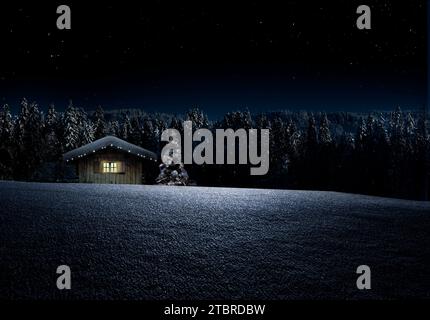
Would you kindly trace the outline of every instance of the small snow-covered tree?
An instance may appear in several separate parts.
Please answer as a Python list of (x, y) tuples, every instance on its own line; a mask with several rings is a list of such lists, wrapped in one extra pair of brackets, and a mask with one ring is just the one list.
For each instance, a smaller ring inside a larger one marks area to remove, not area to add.
[(182, 163), (173, 163), (168, 164), (164, 164), (164, 163), (160, 165), (160, 173), (156, 180), (157, 184), (169, 185), (182, 186), (188, 185), (189, 181), (189, 176)]

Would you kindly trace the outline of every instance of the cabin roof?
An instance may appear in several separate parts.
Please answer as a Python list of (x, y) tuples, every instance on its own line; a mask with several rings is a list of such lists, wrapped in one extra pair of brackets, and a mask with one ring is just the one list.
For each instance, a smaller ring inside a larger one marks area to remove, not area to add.
[(63, 155), (63, 159), (67, 161), (71, 161), (79, 159), (90, 155), (98, 151), (110, 148), (115, 150), (124, 152), (125, 153), (129, 153), (141, 158), (153, 161), (157, 161), (157, 157), (155, 153), (125, 141), (113, 136), (107, 136), (73, 150), (68, 152)]

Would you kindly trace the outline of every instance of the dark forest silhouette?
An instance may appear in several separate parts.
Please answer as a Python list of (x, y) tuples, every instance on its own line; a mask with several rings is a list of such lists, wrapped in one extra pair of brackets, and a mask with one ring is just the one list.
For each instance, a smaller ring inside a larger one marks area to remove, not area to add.
[(0, 112), (0, 178), (5, 179), (41, 181), (65, 181), (66, 166), (62, 160), (63, 153), (108, 135), (113, 135), (150, 150), (159, 153), (164, 145), (159, 136), (167, 128), (182, 130), (182, 120), (193, 120), (194, 129), (205, 128), (212, 130), (219, 128), (270, 129), (270, 170), (266, 176), (250, 176), (248, 165), (186, 165), (189, 175), (198, 185), (325, 190), (331, 190), (425, 200), (429, 198), (429, 164), (430, 140), (425, 112), (402, 112), (399, 107), (394, 111), (363, 114), (341, 112), (333, 113), (288, 112), (270, 112), (254, 115), (247, 110), (226, 113), (221, 120), (210, 121), (203, 111), (197, 108), (191, 109), (184, 115), (149, 113), (137, 109), (105, 112), (100, 106), (90, 114), (70, 103), (64, 112), (57, 112), (52, 104), (45, 114), (36, 103), (30, 103), (23, 98), (19, 114), (13, 115), (6, 104)]

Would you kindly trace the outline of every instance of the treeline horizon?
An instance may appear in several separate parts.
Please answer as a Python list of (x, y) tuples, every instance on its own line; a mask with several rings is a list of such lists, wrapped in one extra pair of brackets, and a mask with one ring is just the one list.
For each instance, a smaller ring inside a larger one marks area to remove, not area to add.
[(31, 181), (70, 181), (68, 166), (62, 160), (62, 155), (66, 152), (108, 135), (113, 135), (159, 154), (165, 143), (160, 138), (162, 132), (169, 127), (182, 131), (182, 121), (189, 120), (193, 122), (193, 129), (206, 128), (210, 130), (221, 129), (270, 129), (270, 168), (267, 175), (258, 177), (249, 175), (249, 165), (185, 165), (190, 177), (200, 186), (210, 186), (326, 190), (423, 200), (429, 200), (429, 164), (430, 140), (428, 128), (428, 118), (425, 112), (405, 112), (398, 108), (390, 112), (371, 112), (367, 114), (350, 112), (329, 112), (279, 111), (254, 114), (247, 110), (227, 112), (222, 118), (211, 121), (202, 109), (192, 108), (185, 114), (151, 113), (122, 110), (118, 115), (109, 111), (108, 117), (101, 106), (90, 114), (71, 103), (60, 113), (52, 104), (45, 113), (36, 103), (22, 99), (19, 113), (13, 114), (7, 104), (0, 109), (0, 179)]

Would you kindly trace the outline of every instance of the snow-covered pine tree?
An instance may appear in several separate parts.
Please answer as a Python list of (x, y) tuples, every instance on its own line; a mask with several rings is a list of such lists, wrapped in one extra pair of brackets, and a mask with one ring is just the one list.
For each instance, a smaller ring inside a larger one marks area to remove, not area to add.
[(189, 181), (189, 176), (182, 163), (173, 163), (168, 164), (164, 164), (164, 163), (160, 165), (160, 173), (156, 180), (157, 184), (167, 185), (180, 186), (184, 186), (188, 185)]
[(39, 109), (36, 103), (29, 104), (26, 99), (23, 99), (21, 103), (21, 110), (16, 123), (15, 133), (16, 141), (15, 168), (14, 172), (17, 179), (29, 179), (33, 173), (34, 169), (40, 164), (43, 158), (44, 134), (43, 136), (44, 128), (43, 114)]
[(109, 122), (107, 129), (107, 134), (110, 135), (118, 137), (122, 136), (120, 134), (120, 126), (118, 121), (116, 120)]
[(311, 112), (308, 118), (308, 125), (306, 139), (307, 150), (312, 152), (316, 150), (315, 149), (318, 143), (318, 140), (316, 126), (316, 122), (314, 117), (312, 113)]
[(374, 133), (375, 119), (373, 115), (371, 114), (369, 114), (366, 120), (366, 134), (365, 139), (366, 137), (365, 144), (369, 148), (373, 145)]
[(417, 144), (421, 147), (423, 147), (426, 143), (426, 142), (429, 138), (428, 132), (426, 118), (425, 120), (425, 115), (420, 115), (418, 119), (415, 131), (416, 138)]
[(12, 116), (10, 110), (9, 105), (5, 104), (0, 112), (0, 179), (8, 179), (12, 178), (13, 172), (13, 127), (14, 125)]
[(287, 165), (288, 155), (286, 135), (287, 131), (285, 127), (284, 123), (281, 118), (278, 116), (273, 119), (271, 124), (270, 139), (270, 159), (271, 163), (269, 168), (278, 172), (274, 174), (279, 174), (283, 170), (287, 169)]
[(139, 120), (137, 116), (134, 116), (131, 120), (130, 127), (131, 125), (131, 128), (129, 136), (129, 142), (134, 144), (137, 145), (141, 145), (142, 143), (142, 128), (141, 128)]
[(76, 111), (78, 120), (79, 144), (80, 146), (83, 145), (93, 142), (95, 138), (94, 137), (94, 126), (91, 120), (89, 119), (87, 114), (84, 109), (80, 108), (77, 108)]
[(13, 129), (14, 125), (13, 118), (11, 113), (10, 108), (7, 104), (5, 104), (0, 112), (0, 148), (9, 148), (12, 142), (13, 138)]
[(329, 121), (327, 117), (326, 113), (323, 113), (320, 124), (319, 133), (319, 141), (322, 145), (326, 146), (331, 144), (332, 143), (332, 139), (329, 125)]
[(155, 140), (154, 141), (154, 146), (153, 150), (158, 153), (162, 150), (160, 148), (161, 146), (161, 142), (160, 144), (161, 139), (161, 135), (163, 131), (167, 129), (167, 124), (164, 119), (160, 116), (153, 118), (153, 121), (155, 130), (154, 135)]
[(64, 132), (64, 139), (63, 137), (64, 145), (64, 150), (67, 151), (74, 149), (78, 147), (80, 142), (79, 131), (79, 121), (77, 112), (71, 101), (65, 111), (63, 120)]
[(222, 127), (225, 129), (232, 128), (230, 129), (236, 130), (242, 128), (246, 130), (252, 128), (252, 118), (250, 113), (248, 109), (244, 111), (240, 111), (230, 112), (224, 115), (224, 118), (222, 123)]
[(206, 114), (203, 111), (196, 107), (189, 110), (188, 111), (186, 116), (188, 121), (192, 121), (193, 123), (193, 130), (196, 130), (202, 128), (208, 128), (209, 124), (208, 118)]
[(407, 151), (407, 146), (404, 123), (405, 125), (403, 114), (399, 106), (395, 111), (391, 113), (390, 118), (388, 125), (389, 130), (387, 137), (389, 136), (390, 145), (389, 154), (390, 152), (389, 163), (387, 163), (387, 168), (390, 168), (390, 181), (391, 187), (397, 190), (401, 190), (404, 182), (405, 177), (399, 175), (398, 173), (401, 172), (402, 167), (408, 156)]
[(145, 118), (143, 123), (142, 142), (142, 146), (145, 148), (152, 150), (157, 150), (156, 146), (159, 144), (159, 140), (157, 140), (157, 136), (156, 127), (155, 129), (153, 123), (152, 119), (146, 118)]
[(21, 102), (20, 108), (20, 112), (19, 114), (16, 122), (14, 131), (15, 135), (15, 141), (17, 146), (22, 145), (23, 143), (24, 137), (26, 134), (26, 125), (30, 116), (30, 108), (28, 102), (24, 97)]
[(377, 119), (376, 123), (375, 121), (373, 136), (374, 134), (374, 141), (379, 145), (388, 145), (389, 139), (389, 138), (385, 124), (385, 120), (381, 114)]
[(60, 140), (58, 135), (60, 132), (60, 122), (58, 114), (55, 109), (55, 107), (52, 103), (49, 107), (48, 112), (45, 119), (45, 134), (44, 132), (45, 140), (45, 155), (46, 159), (51, 160), (59, 160), (62, 153), (62, 149), (60, 145)]
[(302, 134), (300, 130), (296, 126), (295, 122), (290, 119), (286, 127), (286, 140), (287, 152), (290, 157), (297, 157), (299, 152), (299, 148), (302, 142)]
[(389, 125), (390, 129), (390, 135), (392, 140), (398, 140), (402, 137), (403, 133), (404, 125), (403, 114), (401, 110), (400, 106), (398, 106), (395, 111), (391, 113), (391, 117)]
[(31, 103), (29, 123), (28, 123), (31, 140), (33, 160), (35, 165), (39, 165), (43, 158), (44, 154), (44, 148), (45, 144), (44, 135), (45, 130), (44, 123), (44, 115), (42, 111), (41, 111), (36, 103)]
[(104, 114), (104, 110), (100, 104), (96, 109), (93, 116), (94, 120), (94, 139), (97, 140), (106, 136), (107, 130), (107, 126)]
[(169, 127), (169, 128), (178, 130), (180, 132), (184, 131), (183, 130), (183, 125), (176, 115), (174, 115), (171, 120)]
[(366, 141), (368, 141), (367, 136), (367, 128), (365, 120), (362, 118), (360, 118), (360, 122), (357, 129), (355, 137), (355, 147), (356, 147), (358, 151), (360, 151), (364, 150)]
[(414, 153), (415, 151), (415, 134), (416, 126), (415, 121), (411, 113), (409, 111), (408, 113), (405, 120), (405, 127), (404, 131), (406, 147), (406, 153), (410, 155)]
[(267, 118), (266, 114), (263, 113), (258, 116), (257, 117), (255, 123), (257, 129), (270, 129), (271, 127), (271, 123), (269, 119)]
[(52, 131), (54, 131), (56, 127), (58, 124), (58, 114), (55, 109), (55, 105), (51, 104), (48, 109), (48, 111), (45, 120), (45, 127), (47, 131), (47, 132)]
[(123, 122), (121, 128), (121, 138), (127, 141), (128, 141), (131, 131), (131, 122), (129, 117), (127, 113), (124, 113), (123, 116)]

